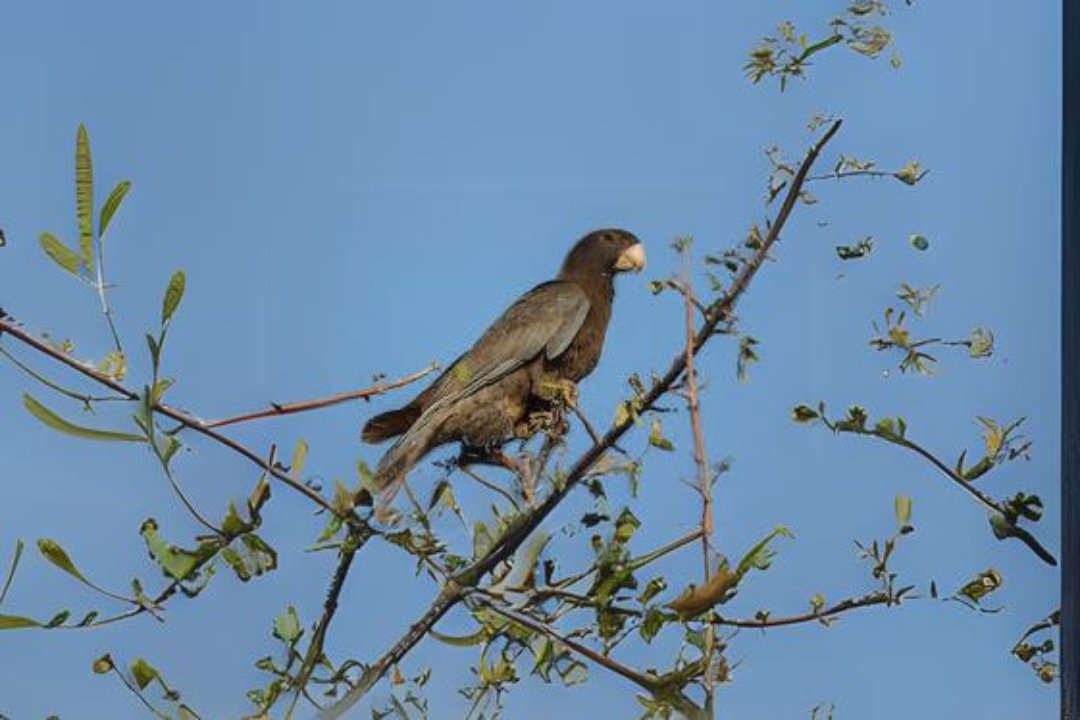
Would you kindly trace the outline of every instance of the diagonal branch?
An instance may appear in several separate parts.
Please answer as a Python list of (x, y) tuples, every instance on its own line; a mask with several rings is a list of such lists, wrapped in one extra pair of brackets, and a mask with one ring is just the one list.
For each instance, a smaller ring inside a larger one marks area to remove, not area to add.
[[(463, 599), (463, 588), (476, 586), (484, 576), (511, 556), (517, 549), (589, 472), (595, 463), (624, 436), (635, 423), (629, 417), (609, 428), (601, 438), (582, 454), (552, 491), (529, 513), (519, 516), (485, 554), (445, 584), (428, 609), (393, 646), (368, 667), (361, 681), (321, 716), (325, 718), (339, 717), (362, 698), (387, 671), (407, 654), (448, 611)], [(686, 370), (687, 357), (696, 355), (713, 336), (720, 323), (729, 317), (769, 254), (796, 205), (806, 177), (822, 150), (839, 130), (842, 121), (837, 120), (809, 150), (791, 182), (783, 203), (759, 248), (742, 267), (725, 293), (709, 309), (709, 314), (689, 343), (689, 354), (681, 348), (664, 374), (640, 399), (642, 413), (650, 409), (675, 386)]]

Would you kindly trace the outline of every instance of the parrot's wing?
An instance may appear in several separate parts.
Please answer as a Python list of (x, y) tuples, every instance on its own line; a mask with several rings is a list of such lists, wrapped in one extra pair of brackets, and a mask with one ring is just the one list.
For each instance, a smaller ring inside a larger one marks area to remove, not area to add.
[(556, 359), (568, 348), (581, 328), (590, 308), (588, 297), (578, 285), (564, 281), (551, 281), (538, 286), (521, 297), (488, 328), (470, 350), (457, 359), (430, 388), (424, 415), (429, 415), (496, 382), (534, 359), (542, 352), (549, 359)]

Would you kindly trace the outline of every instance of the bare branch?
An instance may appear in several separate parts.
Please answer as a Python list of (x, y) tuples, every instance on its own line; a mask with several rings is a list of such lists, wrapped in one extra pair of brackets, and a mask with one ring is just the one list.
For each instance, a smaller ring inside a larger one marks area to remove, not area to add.
[[(703, 581), (706, 586), (712, 577), (712, 563), (711, 540), (714, 529), (714, 519), (712, 493), (712, 474), (709, 466), (701, 417), (697, 375), (695, 367), (693, 347), (695, 324), (694, 310), (699, 306), (694, 296), (690, 248), (684, 250), (684, 276), (681, 282), (684, 300), (686, 341), (684, 354), (686, 366), (684, 388), (693, 440), (693, 456), (697, 472), (697, 489), (701, 498), (701, 509), (700, 530), (703, 566)], [(712, 657), (715, 646), (715, 630), (711, 625), (706, 628), (702, 654), (703, 664), (702, 678), (705, 697), (704, 709), (709, 715), (713, 715), (715, 685), (712, 676)]]
[(393, 381), (375, 384), (362, 389), (344, 392), (317, 399), (280, 404), (272, 403), (269, 409), (202, 423), (205, 428), (216, 428), (265, 418), (276, 417), (319, 409), (358, 399), (368, 399), (411, 384), (423, 378), (438, 369), (438, 365), (433, 363), (424, 369)]

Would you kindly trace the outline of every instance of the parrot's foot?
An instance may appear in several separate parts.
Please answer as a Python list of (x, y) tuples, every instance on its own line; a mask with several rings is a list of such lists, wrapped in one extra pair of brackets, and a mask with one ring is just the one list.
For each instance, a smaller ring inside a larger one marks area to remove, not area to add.
[(535, 410), (531, 412), (516, 425), (514, 431), (515, 437), (524, 440), (528, 440), (538, 433), (543, 432), (554, 437), (560, 437), (569, 431), (569, 425), (561, 408), (556, 408), (549, 410)]
[(457, 459), (457, 463), (463, 466), (479, 464), (503, 467), (515, 473), (523, 472), (522, 460), (509, 455), (496, 446), (483, 447), (463, 445), (460, 455)]
[(555, 380), (545, 380), (541, 382), (536, 395), (546, 402), (561, 405), (568, 408), (575, 408), (578, 404), (579, 394), (577, 384), (567, 379), (559, 379)]

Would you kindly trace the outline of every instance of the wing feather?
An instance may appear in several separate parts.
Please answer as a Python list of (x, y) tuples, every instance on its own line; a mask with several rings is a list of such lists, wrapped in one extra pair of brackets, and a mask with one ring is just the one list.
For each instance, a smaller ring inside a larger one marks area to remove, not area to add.
[(574, 282), (552, 281), (537, 286), (520, 298), (491, 325), (470, 349), (455, 361), (425, 393), (425, 409), (417, 424), (421, 425), (439, 410), (496, 382), (534, 359), (542, 352), (550, 359), (558, 358), (571, 344), (582, 326), (590, 308), (588, 297)]

